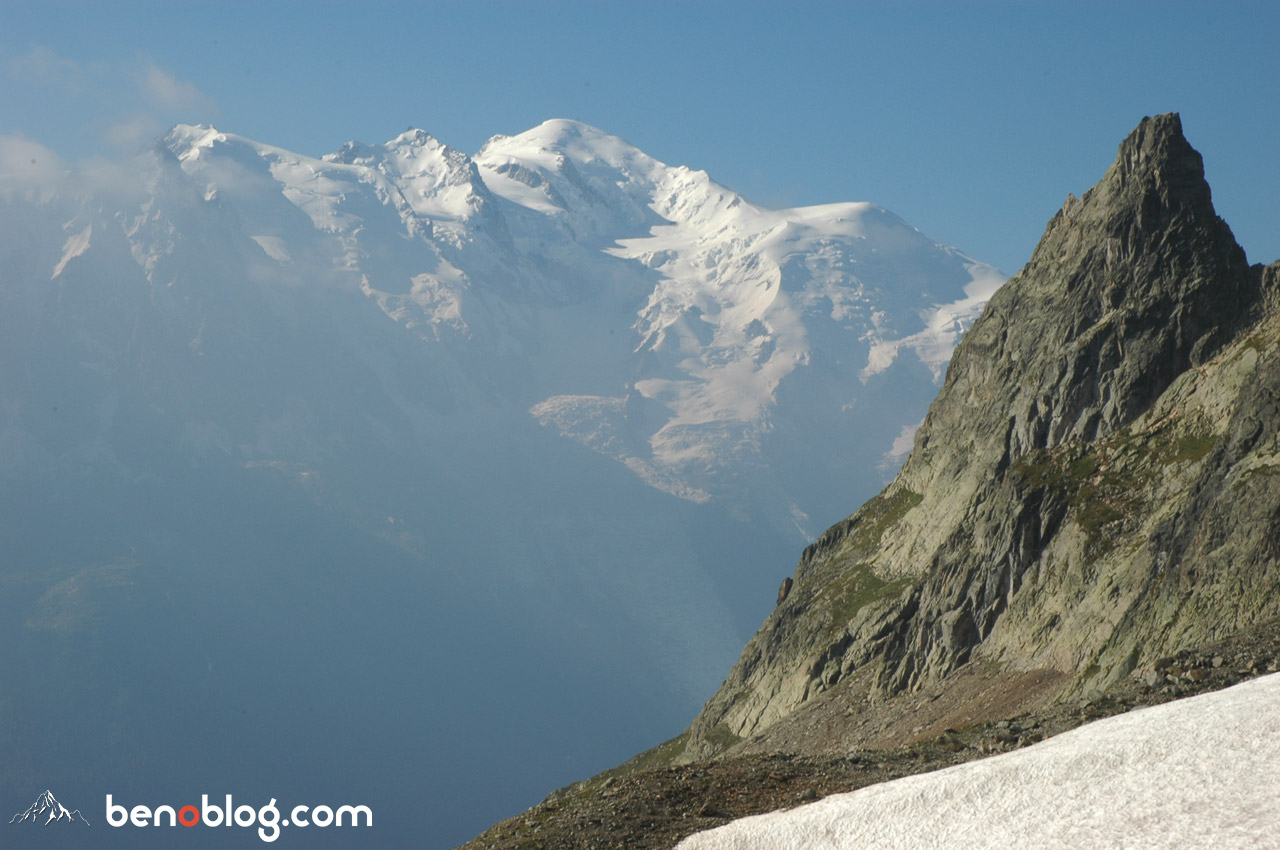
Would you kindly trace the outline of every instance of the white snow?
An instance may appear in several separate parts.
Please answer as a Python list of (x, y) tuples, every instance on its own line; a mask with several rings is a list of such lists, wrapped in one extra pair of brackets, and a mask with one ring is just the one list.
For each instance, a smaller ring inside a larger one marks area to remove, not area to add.
[(1025, 749), (931, 773), (877, 785), (788, 811), (748, 818), (685, 839), (679, 850), (785, 850), (789, 848), (848, 850), (1023, 848), (1074, 850), (1081, 848), (1213, 848), (1220, 850), (1275, 848), (1280, 830), (1280, 677), (1277, 673), (1229, 689), (1101, 720)]
[[(207, 196), (235, 204), (278, 276), (286, 267), (299, 283), (362, 292), (389, 318), (429, 340), (449, 334), (493, 351), (530, 358), (533, 420), (618, 461), (656, 488), (699, 502), (747, 492), (791, 534), (793, 505), (820, 524), (799, 530), (808, 538), (873, 490), (903, 457), (902, 428), (919, 419), (961, 334), (1004, 278), (994, 269), (933, 242), (888, 211), (864, 201), (768, 211), (698, 171), (659, 162), (624, 140), (579, 122), (556, 119), (517, 135), (494, 137), (472, 158), (415, 129), (378, 146), (352, 143), (318, 160), (205, 127), (177, 126), (166, 140), (187, 173), (207, 185)], [(845, 456), (849, 435), (856, 434), (865, 457), (835, 471), (824, 458)], [(593, 339), (591, 329), (605, 327), (627, 332)], [(785, 434), (805, 435), (794, 449)], [(566, 305), (582, 305), (569, 322)]]
[(287, 262), (291, 261), (291, 257), (282, 239), (278, 237), (261, 235), (251, 237), (263, 250), (270, 257), (279, 262)]
[(78, 232), (69, 236), (63, 248), (63, 255), (51, 274), (51, 279), (55, 279), (61, 275), (70, 260), (81, 255), (88, 249), (92, 232), (91, 223)]
[[(350, 143), (322, 158), (308, 157), (205, 126), (175, 126), (164, 142), (208, 202), (233, 208), (256, 248), (245, 260), (262, 281), (361, 294), (383, 315), (464, 363), (492, 354), (522, 359), (521, 403), (535, 422), (617, 461), (653, 487), (695, 502), (736, 500), (735, 510), (760, 510), (801, 544), (880, 486), (904, 456), (903, 428), (920, 419), (960, 336), (1004, 278), (998, 271), (928, 239), (894, 214), (868, 202), (850, 202), (776, 210), (761, 208), (697, 170), (664, 164), (616, 136), (582, 123), (556, 118), (515, 136), (494, 136), (473, 158), (414, 128), (383, 144)], [(172, 239), (161, 232), (152, 245), (137, 237), (132, 249), (149, 270)], [(67, 240), (56, 270), (60, 272), (88, 239)]]
[(924, 315), (925, 328), (916, 333), (897, 339), (879, 339), (874, 335), (866, 367), (861, 371), (863, 381), (888, 369), (904, 349), (914, 350), (921, 362), (928, 367), (936, 382), (940, 381), (955, 347), (964, 331), (978, 318), (987, 301), (1006, 279), (991, 267), (973, 263), (966, 266), (973, 276), (971, 282), (964, 287), (964, 297), (950, 303), (938, 305)]

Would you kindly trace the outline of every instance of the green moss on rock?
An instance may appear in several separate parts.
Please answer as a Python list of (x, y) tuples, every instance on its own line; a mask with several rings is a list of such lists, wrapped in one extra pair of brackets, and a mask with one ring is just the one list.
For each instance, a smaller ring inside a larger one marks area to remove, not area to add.
[(900, 520), (913, 508), (921, 503), (923, 496), (908, 489), (901, 488), (888, 495), (882, 494), (867, 502), (860, 514), (858, 523), (851, 531), (849, 541), (850, 545), (858, 549), (873, 549), (878, 547), (885, 531)]
[(850, 620), (865, 606), (881, 599), (897, 596), (910, 582), (910, 578), (902, 577), (887, 582), (875, 575), (868, 563), (859, 563), (845, 570), (827, 589), (832, 627), (841, 627)]

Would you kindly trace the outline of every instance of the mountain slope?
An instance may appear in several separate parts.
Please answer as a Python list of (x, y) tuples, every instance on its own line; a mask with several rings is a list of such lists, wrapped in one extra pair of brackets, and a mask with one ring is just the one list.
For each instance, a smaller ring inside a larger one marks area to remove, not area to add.
[(1098, 185), (1055, 215), (1028, 265), (997, 294), (954, 353), (944, 385), (916, 436), (914, 450), (893, 484), (806, 550), (796, 571), (795, 588), (749, 644), (728, 679), (695, 721), (686, 758), (709, 755), (742, 738), (761, 734), (807, 702), (853, 678), (883, 696), (932, 685), (969, 662), (992, 662), (1009, 671), (1044, 669), (1067, 674), (1075, 692), (1115, 681), (1175, 650), (1280, 614), (1275, 596), (1280, 500), (1275, 475), (1277, 420), (1271, 413), (1280, 392), (1280, 316), (1274, 311), (1280, 265), (1251, 267), (1212, 207), (1200, 157), (1184, 140), (1176, 114), (1145, 119), (1121, 146), (1117, 160)]

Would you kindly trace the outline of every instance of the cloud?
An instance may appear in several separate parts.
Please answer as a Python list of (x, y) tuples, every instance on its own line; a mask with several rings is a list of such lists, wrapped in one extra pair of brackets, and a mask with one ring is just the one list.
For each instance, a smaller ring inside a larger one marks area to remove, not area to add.
[(162, 134), (165, 126), (157, 116), (144, 112), (139, 112), (112, 123), (103, 134), (103, 139), (111, 146), (126, 150), (138, 148)]
[(71, 94), (78, 94), (84, 89), (87, 78), (85, 71), (76, 61), (60, 55), (42, 45), (33, 45), (27, 52), (10, 60), (8, 72), (10, 78), (22, 83), (56, 89)]
[(148, 196), (149, 169), (147, 159), (135, 157), (115, 158), (93, 157), (70, 163), (49, 148), (24, 136), (16, 134), (0, 134), (0, 199), (8, 199), (16, 194), (41, 204), (60, 195), (78, 196), (86, 192), (101, 197), (109, 197), (108, 205), (122, 209), (143, 204)]
[(214, 109), (214, 100), (191, 83), (177, 78), (174, 74), (148, 60), (140, 76), (140, 87), (146, 99), (153, 105), (166, 110), (194, 110), (207, 113)]
[(162, 135), (170, 127), (179, 122), (209, 123), (217, 111), (216, 102), (192, 83), (182, 79), (148, 59), (143, 59), (142, 64), (131, 76), (130, 108), (110, 117), (102, 139), (117, 149), (132, 150), (146, 144)]
[(11, 103), (5, 129), (17, 130), (32, 137), (69, 140), (82, 150), (95, 139), (98, 147), (129, 154), (150, 143), (176, 123), (211, 123), (217, 115), (217, 103), (193, 82), (182, 78), (144, 54), (120, 61), (85, 63), (64, 56), (43, 45), (34, 45), (23, 54), (6, 58), (0, 66), (0, 74), (7, 72), (7, 79), (0, 79), (0, 86), (8, 86), (10, 98), (0, 97), (0, 103)]
[(61, 186), (68, 173), (67, 167), (57, 154), (43, 145), (19, 135), (0, 135), (0, 193), (14, 189), (22, 191), (33, 189), (52, 191)]

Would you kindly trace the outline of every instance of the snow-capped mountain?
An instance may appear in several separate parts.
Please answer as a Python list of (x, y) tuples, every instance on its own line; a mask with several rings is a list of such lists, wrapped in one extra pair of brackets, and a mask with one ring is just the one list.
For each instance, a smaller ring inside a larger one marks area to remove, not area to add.
[(90, 825), (79, 810), (69, 810), (56, 799), (50, 790), (45, 790), (25, 812), (19, 814), (15, 814), (9, 823), (16, 823), (27, 822), (45, 824), (56, 822), (74, 823), (77, 819), (86, 825)]
[[(763, 210), (698, 171), (662, 164), (615, 136), (573, 121), (549, 121), (521, 135), (494, 138), (472, 157), (414, 129), (378, 146), (351, 142), (326, 157), (309, 157), (204, 126), (178, 126), (135, 162), (58, 172), (37, 145), (9, 139), (0, 198), (0, 534), (14, 570), (0, 692), (30, 694), (7, 709), (19, 723), (54, 723), (42, 704), (73, 705), (93, 689), (101, 717), (63, 717), (105, 766), (128, 752), (186, 752), (190, 765), (203, 763), (198, 741), (176, 734), (167, 751), (146, 737), (194, 709), (214, 729), (241, 716), (245, 693), (269, 692), (326, 728), (360, 727), (365, 752), (401, 752), (400, 728), (466, 774), (415, 778), (458, 813), (496, 799), (494, 770), (524, 799), (644, 748), (685, 724), (768, 609), (798, 545), (876, 491), (907, 451), (952, 346), (1002, 276), (869, 203)], [(296, 756), (259, 764), (259, 775), (315, 759), (318, 776), (346, 759), (331, 734), (310, 750), (284, 709), (243, 743), (246, 764), (290, 740)], [(81, 683), (52, 679), (15, 659), (109, 651)], [(152, 682), (126, 662), (139, 644), (163, 647), (178, 678)], [(465, 838), (510, 809), (492, 802), (466, 826), (437, 828), (440, 841)], [(337, 658), (358, 687), (330, 688)], [(375, 707), (362, 700), (398, 683)]]
[[(263, 256), (245, 258), (264, 274), (362, 292), (389, 318), (428, 341), (450, 340), (450, 354), (472, 359), (477, 348), (495, 359), (484, 378), (502, 387), (505, 401), (524, 402), (537, 422), (624, 464), (644, 481), (688, 500), (764, 503), (773, 522), (795, 523), (799, 538), (810, 536), (850, 499), (848, 479), (867, 475), (870, 457), (887, 467), (904, 454), (903, 430), (916, 416), (897, 372), (918, 372), (912, 383), (931, 394), (952, 347), (1002, 278), (994, 269), (933, 243), (886, 210), (862, 202), (776, 211), (759, 208), (699, 172), (658, 162), (620, 139), (580, 123), (556, 119), (517, 136), (492, 138), (473, 159), (414, 129), (378, 147), (351, 143), (318, 161), (203, 127), (177, 127), (164, 142), (208, 202), (226, 205)], [(855, 465), (840, 450), (851, 431), (860, 434)]]

